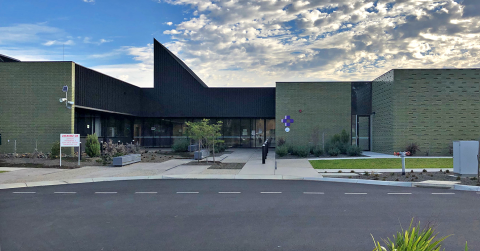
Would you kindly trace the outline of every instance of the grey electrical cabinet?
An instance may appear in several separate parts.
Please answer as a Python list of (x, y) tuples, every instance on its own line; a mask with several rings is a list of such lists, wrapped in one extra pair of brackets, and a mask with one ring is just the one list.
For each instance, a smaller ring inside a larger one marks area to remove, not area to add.
[(453, 161), (454, 173), (463, 176), (478, 176), (478, 161), (477, 157), (479, 149), (479, 141), (453, 141)]

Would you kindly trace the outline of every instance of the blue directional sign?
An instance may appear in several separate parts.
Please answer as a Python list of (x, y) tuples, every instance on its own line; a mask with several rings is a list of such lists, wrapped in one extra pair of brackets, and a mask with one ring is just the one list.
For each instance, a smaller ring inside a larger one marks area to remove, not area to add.
[(62, 91), (64, 92), (68, 92), (68, 86), (63, 86)]

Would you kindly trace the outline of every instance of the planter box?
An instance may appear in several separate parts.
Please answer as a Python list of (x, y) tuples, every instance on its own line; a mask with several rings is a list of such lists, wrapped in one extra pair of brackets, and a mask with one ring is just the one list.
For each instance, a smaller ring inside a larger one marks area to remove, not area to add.
[(209, 150), (202, 150), (200, 151), (195, 151), (194, 154), (194, 160), (200, 160), (205, 158), (209, 156), (210, 154)]
[(116, 157), (113, 158), (113, 166), (122, 166), (138, 162), (142, 161), (141, 160), (141, 154), (129, 154), (131, 155), (127, 155)]
[(188, 152), (193, 152), (198, 150), (198, 145), (189, 145), (188, 148)]

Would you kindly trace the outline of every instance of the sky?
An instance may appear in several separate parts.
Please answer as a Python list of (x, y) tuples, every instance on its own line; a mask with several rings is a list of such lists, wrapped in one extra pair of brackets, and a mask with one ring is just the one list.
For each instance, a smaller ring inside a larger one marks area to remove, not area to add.
[(370, 81), (391, 69), (404, 68), (480, 68), (480, 0), (466, 0), (431, 1), (423, 0), (228, 0), (137, 0), (133, 1), (113, 0), (0, 0), (0, 53), (24, 61), (71, 61), (141, 87), (153, 87), (153, 38), (157, 39), (186, 63), (209, 87), (273, 87), (276, 82), (299, 81)]

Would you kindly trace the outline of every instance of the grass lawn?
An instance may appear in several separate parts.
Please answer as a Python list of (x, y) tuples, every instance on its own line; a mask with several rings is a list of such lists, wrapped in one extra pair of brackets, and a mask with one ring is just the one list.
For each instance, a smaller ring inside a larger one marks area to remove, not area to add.
[[(356, 159), (334, 160), (311, 160), (310, 162), (315, 169), (402, 169), (400, 156), (399, 158), (385, 159), (380, 158), (378, 159)], [(415, 169), (438, 168), (442, 169), (449, 168), (453, 168), (453, 158), (406, 158), (405, 161), (406, 169)]]
[(0, 173), (3, 173), (8, 171), (0, 171)]

